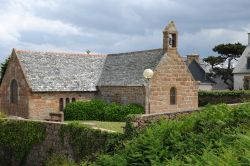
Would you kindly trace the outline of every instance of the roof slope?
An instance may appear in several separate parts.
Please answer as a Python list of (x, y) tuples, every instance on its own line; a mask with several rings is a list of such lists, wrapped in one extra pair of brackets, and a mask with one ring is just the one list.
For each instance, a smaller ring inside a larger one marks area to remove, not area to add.
[(96, 91), (96, 86), (140, 86), (144, 84), (143, 71), (147, 68), (155, 69), (163, 55), (162, 49), (157, 49), (153, 50), (150, 50), (117, 54), (101, 55), (79, 54), (67, 53), (38, 52), (15, 50), (15, 52), (25, 73), (28, 83), (33, 92), (60, 91)]
[(93, 55), (79, 54), (57, 53), (39, 52), (19, 51), (15, 51), (18, 58), (26, 76), (28, 82), (31, 87), (32, 91), (36, 92), (49, 91), (96, 91), (96, 86), (102, 72), (103, 66), (107, 55)]
[(242, 55), (238, 61), (237, 65), (236, 66), (233, 71), (233, 73), (250, 73), (250, 69), (247, 69), (247, 59), (250, 58), (250, 46), (247, 46)]
[[(210, 69), (209, 65), (206, 64), (203, 60), (199, 60), (199, 63), (198, 63), (203, 70), (207, 73), (211, 73), (210, 71), (211, 67)], [(182, 57), (183, 61), (185, 62), (187, 66), (189, 65), (188, 62), (187, 57)]]
[(200, 64), (198, 64), (194, 59), (188, 66), (189, 69), (193, 76), (195, 80), (200, 81), (202, 83), (215, 83), (215, 81), (210, 78), (206, 73), (206, 71), (202, 68)]
[(125, 53), (107, 55), (105, 62), (103, 71), (101, 75), (101, 77), (98, 84), (100, 86), (139, 86), (143, 85), (145, 80), (143, 77), (143, 71), (148, 68), (154, 70), (160, 61), (163, 56), (163, 50), (161, 49), (155, 49), (153, 50), (141, 51)]

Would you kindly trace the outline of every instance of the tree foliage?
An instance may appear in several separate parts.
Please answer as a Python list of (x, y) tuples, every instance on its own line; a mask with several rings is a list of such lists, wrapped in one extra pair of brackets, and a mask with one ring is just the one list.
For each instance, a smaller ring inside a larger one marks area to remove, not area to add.
[(10, 58), (9, 58), (5, 59), (5, 60), (2, 64), (1, 62), (0, 68), (1, 66), (1, 73), (0, 84), (1, 84), (5, 73), (8, 65), (9, 61)]
[[(241, 56), (243, 52), (246, 47), (240, 43), (235, 43), (233, 44), (229, 43), (227, 44), (220, 44), (214, 47), (213, 50), (215, 52), (219, 54), (219, 56), (210, 56), (206, 58), (204, 58), (204, 61), (210, 64), (212, 68), (212, 70), (213, 76), (217, 76), (221, 78), (228, 87), (229, 89), (233, 89), (233, 76), (232, 71), (233, 73), (233, 67), (232, 62)], [(224, 64), (227, 63), (227, 68), (221, 66), (224, 66), (220, 64)]]
[(246, 46), (242, 45), (241, 43), (237, 43), (233, 44), (229, 43), (230, 44), (220, 44), (214, 47), (213, 50), (213, 51), (219, 53), (222, 58), (228, 61), (228, 67), (226, 68), (231, 69), (232, 67), (232, 63), (231, 65), (232, 60), (233, 60), (240, 57), (244, 50), (245, 50)]
[(86, 53), (89, 54), (92, 52), (89, 50), (87, 50)]
[(220, 56), (208, 56), (208, 57), (203, 59), (203, 60), (211, 65), (212, 69), (214, 69), (214, 67), (224, 62), (224, 59)]

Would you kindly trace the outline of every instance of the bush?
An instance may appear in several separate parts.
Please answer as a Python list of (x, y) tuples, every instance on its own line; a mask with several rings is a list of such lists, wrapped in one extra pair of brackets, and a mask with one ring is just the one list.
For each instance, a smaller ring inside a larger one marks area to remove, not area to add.
[[(208, 106), (202, 111), (180, 119), (178, 120), (164, 120), (151, 126), (144, 132), (138, 135), (131, 140), (125, 143), (124, 148), (118, 150), (112, 155), (102, 155), (97, 158), (96, 162), (91, 164), (100, 165), (216, 165), (219, 163), (224, 163), (221, 165), (231, 165), (233, 161), (233, 165), (249, 165), (250, 149), (249, 143), (250, 137), (250, 131), (249, 127), (250, 123), (250, 103), (238, 106), (230, 107), (226, 105)], [(119, 164), (115, 164), (117, 160)]]
[(230, 96), (239, 97), (241, 95), (250, 95), (250, 90), (216, 90), (212, 91), (199, 91), (199, 96)]
[(199, 94), (199, 106), (203, 106), (209, 104), (216, 104), (225, 103), (229, 104), (238, 103), (249, 102), (250, 100), (250, 90), (231, 90), (233, 91), (227, 90), (215, 90), (213, 91), (199, 91), (198, 96)]
[(131, 114), (140, 114), (144, 113), (144, 109), (140, 105), (134, 104), (122, 105), (114, 103), (111, 103), (111, 104), (105, 107), (104, 110), (105, 114), (104, 119), (106, 121), (125, 121), (127, 116)]
[(6, 115), (2, 112), (0, 112), (0, 118), (6, 118)]
[(45, 165), (48, 166), (77, 166), (77, 164), (75, 163), (73, 163), (75, 162), (67, 157), (67, 156), (59, 154), (53, 154), (48, 160)]
[(101, 100), (93, 100), (91, 101), (79, 101), (73, 102), (67, 105), (64, 111), (65, 120), (95, 120), (104, 119), (104, 113), (103, 108), (108, 104)]
[(141, 105), (137, 104), (129, 104), (125, 106), (128, 113), (129, 114), (143, 114), (144, 113), (144, 109)]
[(64, 111), (65, 120), (89, 120), (110, 121), (125, 121), (127, 115), (132, 114), (140, 114), (144, 113), (144, 109), (140, 105), (134, 104), (123, 105), (114, 103), (109, 104), (101, 100), (94, 100), (90, 101), (79, 101), (71, 103), (67, 105)]
[(115, 103), (112, 103), (106, 107), (104, 107), (104, 109), (105, 115), (103, 120), (108, 121), (123, 121), (125, 116), (126, 116), (127, 113), (125, 107), (121, 105), (119, 105)]

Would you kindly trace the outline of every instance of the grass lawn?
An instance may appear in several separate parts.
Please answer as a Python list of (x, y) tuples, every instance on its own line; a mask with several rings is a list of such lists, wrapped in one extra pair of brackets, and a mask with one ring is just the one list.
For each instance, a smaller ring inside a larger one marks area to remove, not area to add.
[(123, 127), (125, 126), (125, 122), (114, 122), (98, 121), (64, 121), (67, 123), (73, 122), (77, 122), (87, 125), (94, 127), (105, 129), (121, 133), (123, 133)]

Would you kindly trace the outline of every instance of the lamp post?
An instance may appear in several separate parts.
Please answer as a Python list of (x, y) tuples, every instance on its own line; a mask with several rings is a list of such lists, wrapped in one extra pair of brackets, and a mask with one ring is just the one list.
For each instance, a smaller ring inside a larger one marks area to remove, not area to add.
[(154, 72), (150, 69), (145, 69), (143, 73), (143, 75), (146, 80), (146, 94), (145, 98), (146, 96), (145, 100), (146, 98), (145, 103), (145, 112), (146, 114), (150, 114), (150, 103), (149, 99), (150, 93), (150, 80), (153, 76)]

